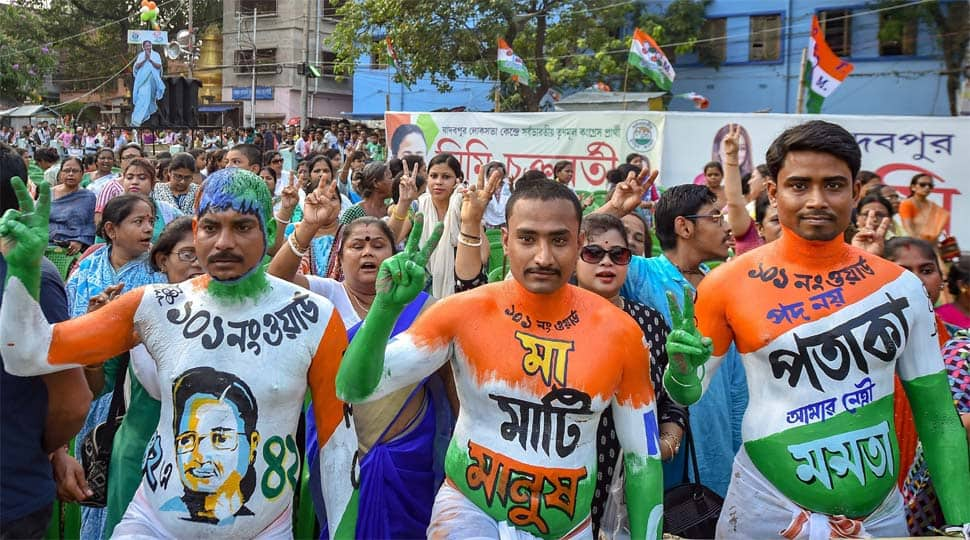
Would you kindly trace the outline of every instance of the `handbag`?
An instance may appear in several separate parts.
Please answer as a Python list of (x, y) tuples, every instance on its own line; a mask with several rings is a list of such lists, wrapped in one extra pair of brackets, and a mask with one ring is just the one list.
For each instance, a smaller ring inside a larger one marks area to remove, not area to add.
[(107, 419), (96, 426), (83, 437), (80, 452), (80, 461), (88, 487), (94, 494), (79, 502), (82, 506), (94, 508), (103, 508), (107, 505), (108, 477), (115, 434), (125, 414), (124, 384), (129, 362), (129, 357), (127, 352), (119, 363), (119, 369), (116, 377)]
[[(666, 491), (664, 495), (664, 532), (687, 538), (698, 539), (714, 538), (716, 527), (723, 504), (723, 498), (715, 492), (701, 483), (694, 444), (689, 423), (685, 427), (686, 449), (687, 457), (684, 463), (682, 482)], [(688, 462), (692, 465), (695, 482), (690, 482), (688, 474)]]

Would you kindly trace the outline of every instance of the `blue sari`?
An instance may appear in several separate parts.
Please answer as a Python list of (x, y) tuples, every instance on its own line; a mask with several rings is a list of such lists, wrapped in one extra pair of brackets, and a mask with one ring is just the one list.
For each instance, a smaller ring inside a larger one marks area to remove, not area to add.
[[(162, 98), (165, 91), (165, 87), (161, 77), (161, 67), (155, 68), (151, 62), (161, 66), (160, 55), (154, 51), (150, 52), (149, 60), (145, 61), (145, 50), (138, 52), (135, 62), (134, 82), (132, 92), (132, 102), (134, 107), (132, 112), (131, 121), (132, 126), (138, 127), (157, 111), (156, 101)], [(136, 67), (144, 61), (140, 68)]]
[[(118, 283), (124, 283), (121, 293), (149, 284), (167, 282), (166, 275), (151, 269), (148, 263), (148, 252), (115, 270), (110, 260), (111, 245), (104, 245), (79, 263), (77, 270), (70, 276), (66, 288), (71, 319), (87, 313), (88, 300), (109, 286)], [(76, 438), (76, 455), (80, 455), (80, 445), (85, 435), (97, 425), (107, 419), (117, 366), (117, 361), (108, 361), (105, 365), (105, 393), (93, 401), (84, 425)], [(103, 538), (106, 513), (105, 508), (81, 507), (81, 539)]]
[[(387, 426), (377, 441), (359, 462), (359, 476), (357, 514), (355, 537), (371, 539), (394, 538), (423, 538), (430, 520), (434, 497), (444, 477), (444, 459), (454, 422), (453, 413), (442, 383), (438, 377), (431, 376), (416, 387), (400, 409), (398, 416), (423, 388), (426, 392), (421, 411), (397, 438), (385, 441), (387, 430), (397, 421), (398, 415)], [(312, 402), (306, 414), (306, 453), (314, 507), (321, 526), (320, 539), (329, 539), (329, 533), (319, 468), (317, 464), (319, 452)], [(407, 330), (419, 314), (430, 295), (422, 293), (405, 308), (396, 322), (390, 337)], [(363, 321), (348, 329), (348, 338), (353, 340)]]

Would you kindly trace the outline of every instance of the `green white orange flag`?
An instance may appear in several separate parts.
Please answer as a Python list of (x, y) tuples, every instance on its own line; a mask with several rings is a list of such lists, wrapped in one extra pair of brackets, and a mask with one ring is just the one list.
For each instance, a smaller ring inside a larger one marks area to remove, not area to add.
[(661, 49), (651, 37), (640, 29), (636, 27), (628, 57), (629, 63), (653, 80), (658, 87), (666, 91), (670, 90), (675, 77), (675, 70)]
[(392, 44), (392, 39), (388, 36), (386, 39), (386, 48), (390, 63), (394, 66), (397, 71), (400, 72), (400, 64), (398, 56)]
[(529, 85), (529, 73), (523, 61), (517, 56), (514, 53), (510, 46), (506, 43), (504, 39), (498, 38), (498, 49), (497, 58), (499, 71), (507, 73), (511, 75), (513, 80), (521, 84)]
[(853, 70), (854, 65), (839, 58), (831, 49), (826, 42), (817, 16), (813, 16), (810, 40), (805, 68), (804, 82), (807, 92), (806, 111), (810, 113), (820, 113), (824, 99), (834, 92)]

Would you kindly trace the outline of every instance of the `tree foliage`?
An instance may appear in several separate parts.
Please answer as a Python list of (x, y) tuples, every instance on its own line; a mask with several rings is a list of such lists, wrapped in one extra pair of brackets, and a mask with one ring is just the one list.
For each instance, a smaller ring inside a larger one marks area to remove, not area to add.
[[(401, 61), (402, 78), (410, 81), (427, 76), (440, 91), (449, 91), (456, 80), (464, 77), (499, 80), (496, 63), (497, 38), (503, 37), (529, 68), (532, 81), (528, 86), (503, 81), (504, 109), (536, 111), (545, 92), (554, 87), (575, 88), (604, 82), (619, 90), (626, 78), (628, 91), (650, 90), (650, 84), (634, 70), (627, 75), (626, 62), (633, 26), (640, 26), (653, 36), (669, 56), (690, 50), (700, 33), (708, 0), (675, 0), (671, 2), (618, 2), (614, 0), (484, 0), (473, 2), (455, 2), (451, 0), (357, 0), (344, 3), (337, 11), (340, 20), (329, 42), (337, 56), (335, 71), (346, 76), (352, 74), (361, 56), (378, 52), (381, 64), (387, 62), (383, 49), (383, 37), (390, 36)], [(667, 43), (677, 43), (676, 47), (663, 47)]]
[(56, 56), (47, 44), (47, 39), (42, 19), (34, 12), (16, 5), (0, 5), (0, 95), (12, 101), (21, 102), (29, 98), (35, 102), (40, 100), (41, 92), (45, 77), (53, 72), (56, 64)]
[(970, 42), (970, 3), (965, 1), (943, 2), (933, 0), (913, 5), (902, 0), (879, 0), (871, 6), (876, 8), (901, 7), (883, 12), (879, 37), (881, 41), (902, 41), (908, 21), (923, 21), (933, 31), (935, 41), (942, 54), (951, 115), (956, 116), (958, 112), (958, 100), (961, 75)]
[[(133, 59), (138, 47), (127, 45), (127, 30), (144, 27), (138, 16), (140, 2), (135, 0), (13, 0), (16, 5), (31, 12), (43, 22), (41, 31), (51, 50), (56, 53), (58, 67), (55, 77), (62, 89), (83, 90), (96, 87), (117, 73)], [(160, 12), (158, 22), (162, 29), (170, 32), (170, 37), (174, 39), (174, 33), (187, 27), (188, 2), (165, 2), (158, 1)], [(199, 29), (210, 23), (222, 21), (222, 0), (194, 0), (194, 25)]]

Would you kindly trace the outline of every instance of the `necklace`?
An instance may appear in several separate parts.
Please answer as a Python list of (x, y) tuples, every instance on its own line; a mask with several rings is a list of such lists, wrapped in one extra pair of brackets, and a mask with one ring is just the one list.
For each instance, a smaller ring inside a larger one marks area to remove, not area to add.
[(675, 263), (675, 267), (684, 275), (703, 275), (703, 272), (697, 267), (690, 269), (685, 269)]
[(361, 300), (357, 296), (346, 284), (346, 282), (341, 282), (342, 285), (355, 310), (362, 317), (366, 317), (367, 312), (368, 313), (373, 301), (373, 299), (365, 306)]

